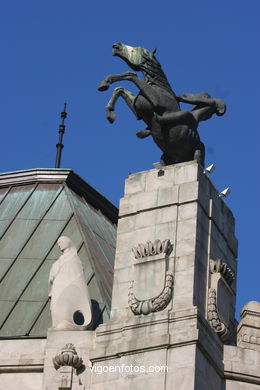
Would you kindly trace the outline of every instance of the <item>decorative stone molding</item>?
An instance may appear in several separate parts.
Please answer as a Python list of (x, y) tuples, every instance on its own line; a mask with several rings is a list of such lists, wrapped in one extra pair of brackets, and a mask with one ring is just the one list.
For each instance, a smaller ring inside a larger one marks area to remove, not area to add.
[(135, 259), (138, 259), (150, 256), (154, 256), (160, 254), (164, 254), (167, 256), (169, 256), (172, 250), (172, 246), (169, 239), (167, 239), (163, 241), (159, 240), (155, 240), (154, 242), (148, 241), (144, 244), (138, 244), (138, 246), (132, 248), (132, 251), (134, 255)]
[(227, 328), (221, 320), (218, 312), (217, 303), (217, 294), (215, 289), (210, 287), (208, 297), (208, 311), (207, 316), (208, 314), (208, 320), (210, 325), (214, 330), (220, 336), (223, 341), (226, 340), (227, 336), (228, 336), (229, 332)]
[(63, 366), (70, 366), (74, 368), (75, 369), (79, 369), (82, 365), (83, 362), (81, 357), (79, 357), (77, 353), (73, 344), (69, 343), (63, 347), (63, 348), (60, 354), (56, 355), (53, 359), (53, 364), (56, 370)]
[(260, 346), (260, 337), (256, 337), (253, 335), (251, 335), (246, 333), (242, 335), (241, 335), (239, 339), (239, 343), (242, 342), (244, 342), (252, 344), (256, 344)]
[(210, 271), (212, 274), (215, 273), (220, 273), (229, 285), (231, 285), (235, 278), (235, 274), (229, 265), (221, 260), (222, 259), (218, 259), (216, 260), (210, 260)]
[(210, 272), (208, 296), (208, 300), (207, 317), (210, 325), (218, 335), (219, 335), (223, 342), (228, 340), (231, 334), (230, 328), (234, 314), (235, 298), (235, 293), (232, 287), (232, 284), (235, 279), (235, 273), (229, 265), (220, 259), (214, 260), (210, 258), (209, 265), (209, 272)]
[(173, 274), (168, 270), (166, 273), (164, 289), (157, 297), (146, 300), (138, 300), (135, 296), (133, 291), (133, 287), (134, 281), (131, 281), (130, 284), (128, 296), (128, 300), (129, 306), (132, 312), (136, 315), (144, 314), (145, 315), (149, 314), (153, 312), (157, 312), (162, 310), (166, 308), (170, 301), (172, 297), (173, 289)]

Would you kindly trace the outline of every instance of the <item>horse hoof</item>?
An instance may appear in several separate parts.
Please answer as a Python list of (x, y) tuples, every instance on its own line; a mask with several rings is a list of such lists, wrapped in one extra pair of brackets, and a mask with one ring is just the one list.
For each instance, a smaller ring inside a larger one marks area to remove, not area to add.
[(216, 110), (216, 114), (219, 116), (221, 116), (225, 114), (226, 110), (226, 106), (224, 102), (220, 99), (216, 98), (218, 99), (214, 99), (216, 103), (217, 108)]
[(116, 117), (116, 116), (115, 112), (108, 112), (107, 114), (107, 118), (108, 120), (111, 124), (115, 121)]
[(136, 132), (136, 135), (137, 137), (142, 139), (147, 137), (151, 135), (151, 130), (147, 129), (143, 130)]
[(109, 84), (107, 83), (103, 83), (103, 82), (99, 85), (98, 90), (100, 91), (104, 91), (109, 89)]

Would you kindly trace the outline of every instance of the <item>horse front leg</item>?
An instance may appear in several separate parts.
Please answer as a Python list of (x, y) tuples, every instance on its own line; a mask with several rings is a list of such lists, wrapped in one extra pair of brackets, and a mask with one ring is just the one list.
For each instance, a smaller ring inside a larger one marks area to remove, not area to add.
[(136, 117), (138, 119), (139, 119), (136, 112), (134, 107), (134, 103), (136, 96), (129, 91), (122, 87), (118, 87), (114, 89), (112, 96), (108, 103), (106, 107), (106, 116), (109, 122), (112, 123), (116, 120), (116, 115), (114, 111), (116, 102), (120, 96), (124, 99), (127, 104)]
[(134, 73), (132, 72), (124, 72), (126, 73), (118, 74), (113, 74), (106, 76), (100, 84), (98, 88), (99, 91), (104, 91), (108, 89), (110, 85), (111, 84), (115, 82), (124, 80), (133, 82), (140, 90), (144, 97), (148, 98), (147, 99), (152, 105), (155, 109), (157, 107), (160, 99), (159, 95), (153, 87), (142, 80)]
[(137, 77), (135, 73), (131, 72), (124, 72), (126, 73), (118, 74), (112, 74), (105, 77), (100, 84), (98, 88), (99, 91), (104, 91), (108, 89), (110, 85), (111, 84), (117, 81), (128, 80), (129, 80), (129, 77), (133, 77), (133, 76)]

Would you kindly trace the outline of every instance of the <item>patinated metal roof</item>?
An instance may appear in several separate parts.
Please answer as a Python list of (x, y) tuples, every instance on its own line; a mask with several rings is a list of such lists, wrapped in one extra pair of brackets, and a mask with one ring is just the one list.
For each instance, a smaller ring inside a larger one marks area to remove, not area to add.
[(57, 169), (35, 169), (4, 174), (0, 174), (0, 313), (0, 337), (46, 337), (47, 329), (51, 326), (48, 295), (47, 291), (49, 271), (52, 264), (61, 254), (56, 244), (59, 236), (65, 235), (71, 238), (76, 246), (83, 265), (88, 285), (93, 308), (95, 326), (108, 318), (111, 300), (116, 233), (117, 209), (106, 199), (85, 182), (71, 170)]

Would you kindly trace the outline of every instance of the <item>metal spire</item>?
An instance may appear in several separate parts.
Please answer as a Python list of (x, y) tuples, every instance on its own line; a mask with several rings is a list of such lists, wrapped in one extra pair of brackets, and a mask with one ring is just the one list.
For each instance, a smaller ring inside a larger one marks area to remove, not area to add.
[(62, 119), (61, 123), (59, 127), (59, 141), (56, 145), (57, 149), (56, 159), (55, 168), (60, 168), (61, 155), (64, 145), (62, 144), (63, 136), (65, 129), (64, 121), (67, 116), (66, 108), (67, 104), (65, 101), (64, 105), (64, 109), (61, 113), (61, 117)]

